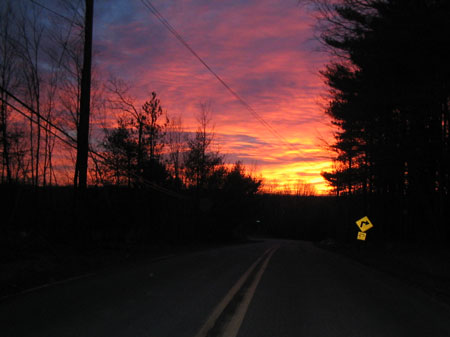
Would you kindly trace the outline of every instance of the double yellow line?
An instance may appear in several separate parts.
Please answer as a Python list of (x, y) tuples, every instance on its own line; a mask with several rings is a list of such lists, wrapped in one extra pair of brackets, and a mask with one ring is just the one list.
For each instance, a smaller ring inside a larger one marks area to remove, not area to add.
[[(198, 332), (195, 337), (207, 337), (212, 329), (216, 329), (216, 325), (219, 321), (223, 321), (223, 325), (219, 327), (219, 331), (214, 336), (218, 336), (234, 337), (237, 335), (246, 313), (262, 276), (272, 256), (279, 247), (271, 247), (264, 252), (249, 268), (241, 277), (214, 309), (207, 320)], [(224, 313), (226, 309), (241, 289), (244, 291), (242, 298), (235, 309), (231, 317), (224, 317)], [(250, 282), (248, 286), (243, 289), (244, 284), (246, 284)], [(252, 279), (248, 278), (252, 275), (254, 275)]]

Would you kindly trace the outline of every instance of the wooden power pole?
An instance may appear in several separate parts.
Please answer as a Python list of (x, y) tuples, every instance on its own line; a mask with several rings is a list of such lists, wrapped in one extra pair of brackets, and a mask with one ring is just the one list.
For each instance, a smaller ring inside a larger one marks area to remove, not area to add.
[(86, 189), (87, 185), (88, 152), (89, 150), (89, 128), (90, 108), (91, 74), (92, 52), (93, 11), (94, 4), (94, 0), (86, 0), (85, 25), (85, 36), (82, 75), (81, 81), (80, 104), (80, 115), (77, 133), (77, 155), (74, 182), (75, 187), (82, 189)]

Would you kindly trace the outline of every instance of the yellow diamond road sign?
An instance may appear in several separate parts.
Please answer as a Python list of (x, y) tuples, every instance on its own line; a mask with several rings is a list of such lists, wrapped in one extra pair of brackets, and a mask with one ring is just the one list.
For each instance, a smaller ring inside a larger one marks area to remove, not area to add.
[(357, 226), (360, 228), (361, 232), (365, 232), (371, 228), (373, 227), (373, 225), (370, 221), (367, 216), (364, 217), (356, 221)]
[(365, 241), (367, 234), (363, 232), (358, 232), (357, 238), (358, 240), (362, 240)]

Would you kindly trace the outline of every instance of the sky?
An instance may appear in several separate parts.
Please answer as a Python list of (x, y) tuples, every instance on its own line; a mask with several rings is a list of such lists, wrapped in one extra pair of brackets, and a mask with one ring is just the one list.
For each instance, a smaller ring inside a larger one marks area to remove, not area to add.
[(298, 0), (196, 0), (152, 1), (153, 4), (204, 61), (270, 125), (282, 137), (277, 137), (260, 122), (163, 26), (139, 0), (97, 0), (95, 5), (94, 38), (95, 63), (100, 72), (121, 78), (130, 84), (132, 93), (138, 100), (144, 101), (152, 90), (156, 92), (169, 116), (181, 115), (186, 130), (195, 131), (200, 103), (208, 102), (211, 107), (216, 146), (230, 164), (239, 160), (265, 179), (266, 187), (288, 184), (295, 187), (299, 180), (312, 184), (319, 193), (326, 193), (328, 186), (319, 173), (332, 169), (331, 155), (326, 149), (326, 142), (333, 140), (330, 121), (323, 111), (327, 91), (319, 73), (329, 58), (320, 50), (319, 44), (314, 38), (314, 17), (298, 4)]

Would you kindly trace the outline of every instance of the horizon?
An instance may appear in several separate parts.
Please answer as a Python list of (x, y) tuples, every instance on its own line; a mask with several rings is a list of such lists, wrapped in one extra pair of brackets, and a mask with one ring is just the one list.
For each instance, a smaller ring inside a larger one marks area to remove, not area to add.
[(318, 73), (328, 58), (325, 54), (318, 51), (320, 45), (314, 40), (313, 17), (295, 1), (274, 3), (265, 1), (231, 1), (226, 3), (184, 1), (180, 3), (156, 1), (154, 4), (168, 21), (182, 36), (202, 59), (268, 123), (291, 144), (286, 145), (251, 115), (187, 49), (172, 36), (140, 2), (126, 3), (97, 1), (94, 13), (94, 60), (100, 73), (112, 75), (128, 82), (131, 87), (130, 93), (140, 102), (144, 101), (150, 92), (155, 91), (161, 100), (162, 107), (171, 116), (182, 116), (183, 123), (187, 131), (194, 132), (197, 126), (195, 119), (199, 104), (210, 101), (216, 141), (228, 163), (240, 161), (262, 176), (269, 185), (281, 190), (301, 182), (311, 184), (319, 194), (327, 194), (331, 189), (319, 173), (332, 169), (331, 155), (324, 147), (323, 142), (332, 139), (331, 121), (323, 111), (323, 98), (327, 91)]

